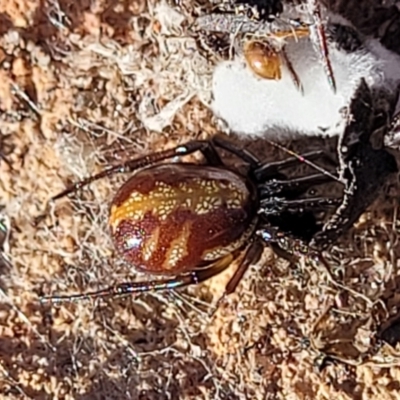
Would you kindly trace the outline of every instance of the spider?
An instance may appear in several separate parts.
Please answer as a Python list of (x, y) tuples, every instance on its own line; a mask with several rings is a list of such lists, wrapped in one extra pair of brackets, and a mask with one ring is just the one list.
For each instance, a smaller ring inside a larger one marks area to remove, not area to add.
[[(58, 302), (76, 299), (101, 297), (175, 288), (200, 283), (222, 272), (235, 260), (239, 260), (238, 268), (226, 287), (223, 297), (234, 291), (248, 267), (259, 259), (265, 244), (269, 244), (279, 255), (283, 255), (288, 237), (295, 251), (303, 252), (305, 242), (311, 251), (325, 249), (349, 229), (374, 200), (389, 177), (398, 171), (396, 160), (392, 154), (383, 147), (383, 138), (380, 144), (371, 139), (378, 133), (388, 134), (394, 127), (390, 124), (397, 100), (386, 91), (372, 91), (362, 79), (345, 116), (345, 127), (338, 146), (339, 166), (339, 178), (309, 161), (324, 156), (324, 152), (316, 151), (300, 156), (296, 155), (283, 161), (263, 163), (253, 154), (218, 136), (207, 141), (195, 140), (168, 150), (158, 152), (111, 167), (98, 174), (78, 182), (52, 198), (52, 202), (77, 191), (95, 181), (116, 173), (135, 172), (118, 191), (111, 204), (109, 225), (116, 249), (128, 263), (147, 273), (168, 275), (173, 277), (145, 282), (127, 282), (98, 291), (72, 295), (42, 297), (43, 301)], [(303, 196), (310, 188), (338, 179), (345, 187), (341, 198), (308, 197)], [(312, 165), (319, 173), (288, 180), (281, 170), (295, 166), (299, 159)], [(248, 171), (243, 174), (224, 165), (218, 150), (224, 150), (236, 156), (248, 165)], [(167, 159), (191, 154), (198, 151), (202, 153), (207, 163), (203, 165), (184, 163), (164, 163)], [(339, 206), (324, 224), (316, 220), (318, 210), (325, 211), (332, 206)], [(274, 146), (284, 148), (276, 143), (268, 141)]]
[[(222, 272), (235, 260), (240, 260), (236, 272), (225, 288), (224, 296), (233, 292), (249, 266), (259, 260), (266, 242), (279, 252), (280, 242), (293, 234), (295, 251), (302, 252), (302, 239), (308, 241), (320, 228), (312, 212), (327, 209), (338, 204), (339, 199), (313, 196), (301, 197), (310, 188), (336, 179), (335, 175), (325, 171), (287, 180), (280, 170), (295, 166), (300, 159), (309, 161), (324, 156), (322, 150), (276, 162), (263, 163), (253, 154), (216, 135), (211, 141), (195, 140), (168, 150), (158, 152), (114, 166), (75, 184), (53, 197), (54, 201), (72, 193), (99, 179), (118, 173), (135, 172), (119, 189), (111, 203), (109, 222), (111, 234), (116, 250), (127, 263), (144, 272), (172, 277), (148, 282), (126, 282), (99, 291), (62, 296), (46, 296), (41, 301), (59, 302), (76, 299), (101, 297), (170, 289), (200, 283)], [(218, 148), (232, 154), (246, 163), (248, 167), (247, 173), (243, 174), (226, 166), (222, 160)], [(165, 163), (167, 159), (191, 154), (200, 151), (207, 162), (203, 165), (184, 163)], [(288, 235), (282, 233), (283, 228)]]

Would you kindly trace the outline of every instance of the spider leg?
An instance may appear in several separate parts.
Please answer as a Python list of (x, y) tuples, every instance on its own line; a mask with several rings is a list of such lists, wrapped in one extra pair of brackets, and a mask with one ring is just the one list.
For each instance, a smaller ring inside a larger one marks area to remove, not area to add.
[(55, 303), (68, 302), (85, 299), (105, 298), (147, 292), (161, 291), (179, 288), (199, 283), (219, 274), (229, 267), (234, 260), (239, 256), (240, 251), (236, 251), (210, 264), (208, 268), (199, 269), (189, 273), (183, 273), (171, 279), (163, 279), (151, 281), (135, 282), (126, 282), (100, 290), (91, 292), (68, 295), (45, 296), (41, 298), (41, 303)]
[[(247, 162), (254, 168), (253, 175), (257, 181), (261, 181), (269, 179), (277, 175), (280, 169), (289, 168), (295, 166), (299, 163), (299, 159), (310, 161), (317, 159), (325, 159), (331, 164), (336, 166), (336, 164), (329, 155), (323, 150), (312, 151), (299, 156), (291, 157), (283, 160), (260, 165), (260, 160), (251, 152), (246, 149), (241, 148), (219, 136), (215, 136), (211, 141), (215, 146), (220, 148), (233, 154)], [(269, 194), (273, 191), (269, 189), (272, 185), (275, 195), (279, 184), (282, 191), (287, 190), (297, 191), (297, 193), (303, 192), (312, 186), (324, 183), (332, 180), (336, 177), (329, 173), (322, 173), (309, 176), (287, 180), (275, 180), (270, 184), (265, 184), (265, 186), (260, 186), (266, 195), (265, 190), (270, 190)], [(260, 196), (263, 197), (262, 191)]]
[(260, 228), (257, 232), (257, 234), (263, 242), (268, 244), (277, 256), (285, 259), (291, 263), (295, 263), (298, 259), (298, 254), (304, 254), (307, 252), (308, 248), (303, 241), (291, 236), (291, 233), (281, 231), (279, 227), (272, 226), (267, 223)]
[(234, 274), (229, 281), (225, 288), (223, 296), (229, 295), (229, 294), (233, 293), (241, 280), (244, 274), (249, 267), (251, 265), (257, 262), (261, 257), (264, 248), (263, 243), (259, 240), (255, 240), (247, 249), (237, 269)]
[(278, 243), (271, 243), (269, 244), (274, 253), (280, 258), (282, 258), (288, 261), (292, 264), (294, 264), (298, 261), (298, 257), (280, 246)]
[(278, 195), (286, 197), (297, 196), (302, 194), (312, 187), (318, 185), (328, 182), (332, 181), (332, 179), (329, 175), (323, 174), (316, 174), (312, 175), (296, 178), (288, 179), (286, 180), (274, 179), (269, 182), (263, 183), (258, 186), (260, 197), (262, 199)]
[(250, 164), (250, 166), (255, 167), (260, 164), (260, 160), (256, 156), (246, 149), (239, 147), (233, 143), (217, 135), (212, 138), (212, 142), (215, 146), (224, 150), (242, 159)]
[(285, 211), (286, 212), (297, 212), (300, 210), (308, 210), (306, 209), (314, 210), (318, 208), (322, 208), (334, 206), (338, 205), (342, 202), (341, 198), (310, 197), (310, 198), (297, 199), (293, 200), (285, 200), (278, 198), (273, 198), (269, 199), (261, 200), (259, 213), (266, 215), (275, 215)]
[[(294, 156), (281, 161), (273, 162), (265, 164), (261, 164), (261, 160), (250, 151), (244, 148), (242, 148), (218, 135), (216, 135), (211, 140), (212, 144), (216, 147), (220, 148), (234, 155), (248, 163), (253, 170), (253, 174), (257, 180), (267, 179), (277, 174), (278, 170), (294, 166), (298, 164), (300, 159), (310, 161), (322, 158), (329, 161), (331, 164), (336, 165), (328, 154), (323, 150), (312, 151), (299, 156), (299, 155)], [(268, 142), (271, 144), (276, 145), (274, 142)], [(282, 145), (278, 148), (284, 148)], [(290, 152), (291, 155), (296, 153)]]
[(200, 150), (204, 157), (210, 165), (215, 166), (223, 166), (224, 164), (220, 156), (215, 148), (213, 141), (211, 140), (212, 141), (208, 142), (208, 146), (206, 146)]
[[(100, 290), (91, 292), (68, 295), (52, 296), (45, 296), (41, 298), (41, 303), (53, 303), (70, 302), (84, 299), (86, 300), (91, 299), (112, 297), (138, 293), (169, 290), (187, 286), (205, 281), (219, 274), (229, 267), (234, 260), (239, 256), (240, 252), (239, 250), (220, 259), (213, 263), (207, 268), (203, 268), (186, 274), (182, 274), (170, 279), (157, 280), (146, 282), (126, 282)], [(259, 239), (249, 246), (236, 271), (228, 283), (223, 294), (218, 303), (227, 295), (233, 292), (242, 278), (249, 266), (260, 258), (263, 250), (263, 245)]]
[(213, 313), (216, 311), (225, 298), (227, 296), (235, 291), (237, 287), (250, 265), (255, 264), (261, 257), (264, 247), (263, 242), (259, 239), (252, 242), (246, 250), (244, 255), (241, 261), (234, 274), (228, 282), (222, 295), (218, 300), (214, 309)]
[(189, 155), (197, 151), (201, 151), (209, 161), (215, 165), (222, 163), (216, 151), (212, 147), (209, 141), (198, 141), (194, 140), (182, 145), (177, 146), (171, 149), (158, 152), (142, 157), (124, 162), (106, 169), (97, 174), (93, 175), (74, 184), (58, 194), (51, 198), (51, 202), (77, 191), (93, 182), (117, 173), (123, 173), (135, 171), (135, 170), (149, 166), (161, 161), (179, 156)]
[(295, 166), (299, 164), (299, 160), (305, 159), (311, 161), (318, 159), (325, 159), (330, 161), (333, 165), (334, 163), (327, 153), (323, 150), (318, 150), (316, 151), (312, 151), (299, 156), (290, 157), (286, 159), (280, 161), (268, 163), (262, 165), (258, 165), (256, 169), (254, 169), (253, 173), (257, 181), (262, 181), (271, 177), (277, 174), (277, 172), (281, 169), (287, 168)]

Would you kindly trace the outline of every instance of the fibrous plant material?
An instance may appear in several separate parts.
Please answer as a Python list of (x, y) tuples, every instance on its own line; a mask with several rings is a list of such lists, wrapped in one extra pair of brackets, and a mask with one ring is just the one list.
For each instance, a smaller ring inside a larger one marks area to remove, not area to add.
[[(285, 42), (280, 44), (283, 50), (281, 72), (268, 79), (263, 75), (255, 74), (249, 66), (245, 45), (244, 57), (240, 51), (240, 44), (233, 59), (218, 63), (213, 75), (213, 110), (227, 125), (230, 130), (239, 134), (284, 139), (301, 135), (335, 136), (341, 133), (342, 125), (342, 108), (348, 105), (361, 79), (365, 79), (370, 87), (390, 90), (394, 94), (400, 81), (400, 56), (384, 47), (377, 38), (362, 36), (350, 22), (335, 14), (327, 13), (324, 26), (328, 40), (329, 59), (333, 67), (336, 91), (331, 90), (324, 67), (319, 61), (320, 56), (312, 41), (312, 32), (308, 35), (296, 35), (297, 26), (283, 28), (282, 20), (273, 23), (263, 22), (257, 26), (257, 22), (241, 17), (220, 15), (215, 17), (215, 29), (229, 29), (233, 43), (241, 42), (245, 38), (262, 42)], [(283, 30), (292, 29), (293, 35), (283, 37), (277, 35)], [(211, 29), (211, 19), (207, 26), (201, 21), (205, 29)], [(232, 33), (235, 26), (236, 32)]]
[[(207, 139), (216, 131), (211, 114), (205, 105), (210, 68), (199, 58), (192, 42), (167, 31), (177, 27), (162, 23), (164, 13), (157, 14), (160, 4), (137, 1), (92, 2), (90, 9), (85, 2), (46, 2), (4, 1), (0, 3), (0, 87), (1, 129), (12, 152), (7, 152), (7, 163), (0, 161), (0, 210), (10, 221), (9, 249), (5, 249), (13, 267), (1, 277), (0, 332), (0, 392), (3, 399), (61, 398), (66, 399), (219, 399), (334, 398), (353, 399), (355, 393), (370, 399), (395, 399), (400, 368), (395, 350), (381, 349), (371, 356), (376, 325), (389, 317), (398, 305), (398, 206), (396, 189), (386, 192), (349, 234), (327, 254), (330, 270), (308, 258), (292, 267), (266, 251), (259, 266), (254, 266), (238, 290), (212, 319), (207, 315), (229, 278), (229, 273), (188, 291), (155, 294), (109, 302), (86, 302), (45, 309), (39, 305), (39, 295), (51, 292), (72, 292), (141, 277), (116, 257), (107, 232), (108, 201), (126, 177), (100, 182), (75, 198), (61, 203), (40, 224), (34, 225), (48, 199), (71, 183), (126, 157), (139, 156), (194, 139)], [(145, 130), (146, 117), (154, 117), (188, 88), (197, 88), (202, 100), (195, 95), (171, 118), (162, 118), (163, 133)], [(272, 160), (284, 156), (259, 140), (252, 145), (258, 155)], [(329, 363), (320, 373), (312, 362), (323, 353), (340, 356), (345, 361)], [(319, 148), (326, 143), (309, 138), (305, 143), (292, 144), (298, 152)]]

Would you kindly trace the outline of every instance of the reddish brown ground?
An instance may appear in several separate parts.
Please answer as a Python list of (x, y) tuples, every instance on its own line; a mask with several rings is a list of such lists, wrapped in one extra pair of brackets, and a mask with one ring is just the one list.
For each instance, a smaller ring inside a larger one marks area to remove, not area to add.
[[(48, 1), (0, 0), (0, 129), (9, 164), (0, 161), (0, 205), (12, 224), (8, 253), (12, 267), (2, 269), (0, 300), (0, 394), (2, 399), (311, 399), (399, 399), (400, 359), (392, 348), (373, 349), (373, 337), (378, 325), (394, 312), (398, 297), (397, 191), (382, 197), (349, 234), (328, 253), (331, 274), (322, 264), (305, 259), (296, 266), (290, 266), (267, 250), (259, 267), (253, 269), (212, 319), (208, 314), (227, 281), (226, 275), (185, 291), (145, 295), (133, 298), (42, 307), (37, 299), (40, 293), (68, 293), (97, 288), (139, 276), (115, 257), (107, 231), (107, 205), (122, 177), (102, 181), (76, 197), (76, 201), (60, 200), (40, 224), (35, 220), (45, 209), (46, 201), (69, 183), (129, 155), (143, 154), (193, 138), (206, 138), (218, 130), (205, 104), (209, 99), (209, 67), (201, 57), (195, 55), (191, 41), (182, 37), (179, 14), (168, 18), (160, 5), (135, 1)], [(320, 372), (313, 365), (322, 351), (342, 359)], [(309, 149), (321, 143), (317, 141), (299, 145)], [(176, 112), (170, 112), (166, 106), (176, 106)]]

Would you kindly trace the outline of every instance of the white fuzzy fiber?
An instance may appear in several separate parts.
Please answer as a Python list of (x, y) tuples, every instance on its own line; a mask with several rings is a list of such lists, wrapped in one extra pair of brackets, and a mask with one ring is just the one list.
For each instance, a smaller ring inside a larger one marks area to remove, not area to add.
[(287, 42), (286, 51), (299, 77), (304, 89), (304, 95), (297, 89), (288, 70), (283, 65), (281, 81), (259, 79), (246, 65), (243, 58), (223, 62), (216, 67), (213, 77), (213, 99), (212, 108), (215, 114), (226, 122), (229, 128), (235, 133), (283, 139), (292, 138), (299, 135), (316, 135), (331, 136), (339, 134), (343, 127), (341, 109), (347, 106), (361, 78), (365, 78), (368, 85), (372, 87), (385, 87), (394, 92), (400, 81), (400, 57), (385, 48), (375, 39), (366, 39), (363, 50), (349, 54), (330, 45), (330, 55), (338, 92), (334, 93), (329, 85), (321, 63), (309, 37), (297, 41), (291, 40)]

